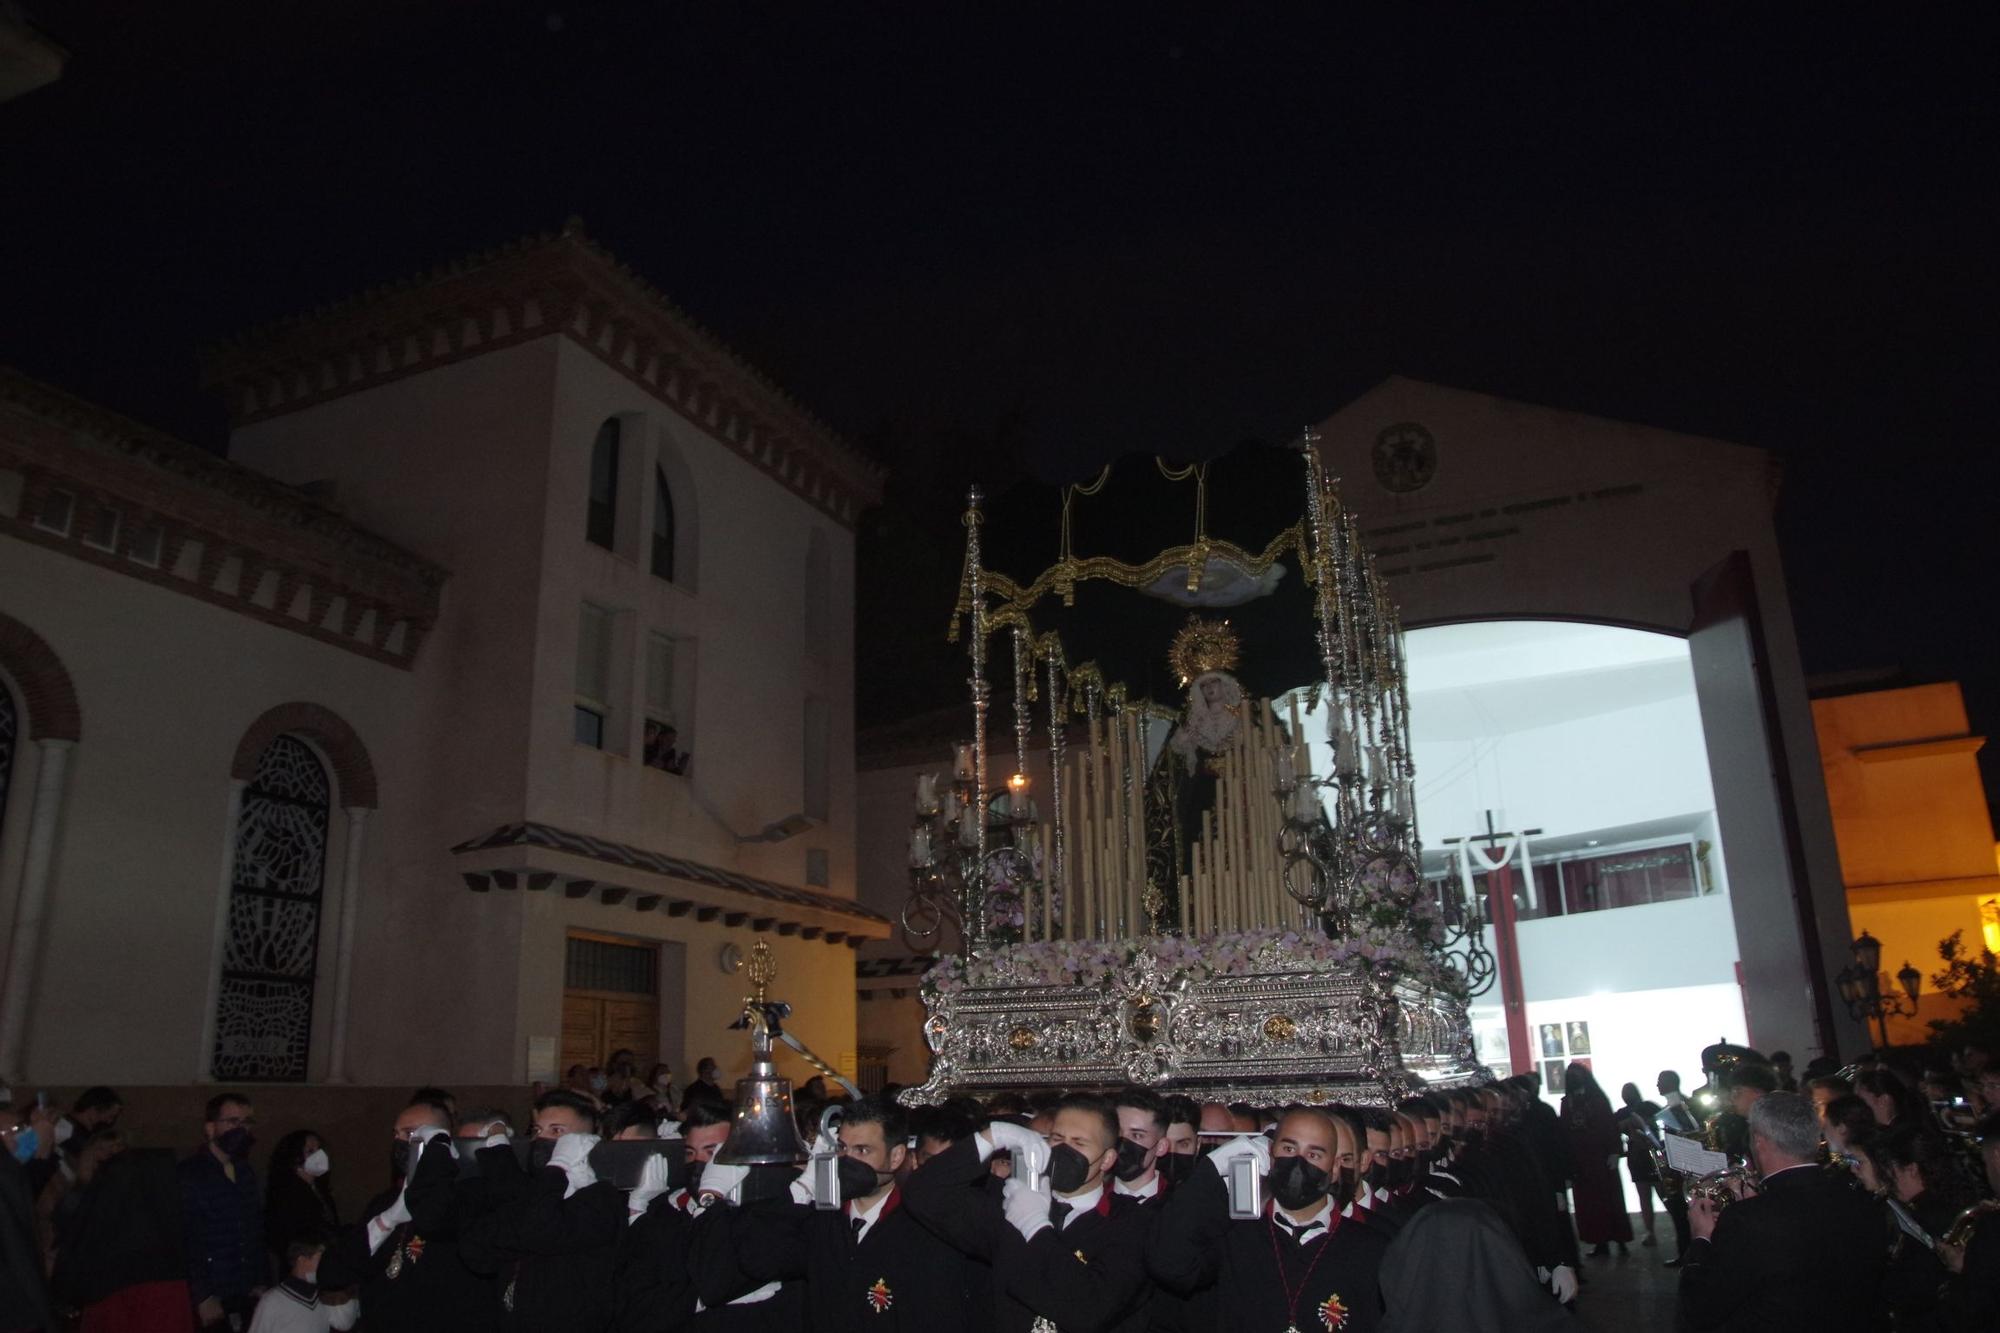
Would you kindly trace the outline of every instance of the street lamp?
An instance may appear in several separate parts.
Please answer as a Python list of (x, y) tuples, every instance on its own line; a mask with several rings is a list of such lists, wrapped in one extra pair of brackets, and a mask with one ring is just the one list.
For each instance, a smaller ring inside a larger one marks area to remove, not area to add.
[(1880, 977), (1881, 943), (1865, 930), (1850, 946), (1854, 963), (1837, 974), (1836, 985), (1851, 1017), (1865, 1021), (1872, 1016), (1878, 1027), (1881, 1049), (1889, 1046), (1885, 1018), (1892, 1016), (1915, 1016), (1922, 977), (1920, 972), (1908, 962), (1895, 974), (1903, 994), (1883, 994)]

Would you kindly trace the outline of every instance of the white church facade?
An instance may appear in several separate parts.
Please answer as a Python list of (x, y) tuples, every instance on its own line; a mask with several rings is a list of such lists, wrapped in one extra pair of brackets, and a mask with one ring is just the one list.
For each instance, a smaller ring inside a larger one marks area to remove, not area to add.
[(206, 373), (235, 420), (227, 462), (17, 374), (0, 379), (0, 922), (6, 933), (0, 1070), (20, 1088), (111, 1082), (128, 1092), (244, 1081), (280, 1088), (515, 1088), (624, 1048), (677, 1069), (713, 1053), (729, 1076), (748, 1056), (729, 1024), (745, 992), (736, 959), (768, 940), (801, 1037), (830, 1058), (853, 1060), (853, 949), (889, 924), (854, 898), (853, 523), (881, 494), (878, 469), (578, 232), (568, 229), (270, 328), (208, 353)]

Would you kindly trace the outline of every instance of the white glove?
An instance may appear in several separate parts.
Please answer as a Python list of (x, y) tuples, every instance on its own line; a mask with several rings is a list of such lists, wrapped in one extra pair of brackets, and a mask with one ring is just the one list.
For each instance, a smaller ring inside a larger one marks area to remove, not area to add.
[(1003, 1188), (1003, 1210), (1006, 1220), (1027, 1240), (1031, 1240), (1040, 1231), (1053, 1225), (1049, 1216), (1049, 1197), (1028, 1188), (1020, 1179), (1008, 1178)]
[(628, 1211), (630, 1220), (634, 1220), (646, 1213), (651, 1203), (669, 1189), (669, 1167), (665, 1157), (653, 1156), (645, 1162), (637, 1185), (628, 1195)]
[(749, 1168), (744, 1165), (718, 1163), (711, 1161), (702, 1170), (697, 1193), (703, 1201), (718, 1199), (732, 1205), (739, 1203), (741, 1187), (748, 1174)]
[(1270, 1140), (1260, 1134), (1246, 1134), (1222, 1143), (1208, 1154), (1208, 1160), (1212, 1163), (1217, 1174), (1226, 1181), (1231, 1164), (1237, 1160), (1247, 1158), (1256, 1162), (1258, 1175), (1268, 1174), (1271, 1168)]
[(551, 1152), (550, 1165), (564, 1171), (568, 1179), (565, 1198), (595, 1183), (596, 1177), (588, 1161), (588, 1154), (600, 1141), (599, 1135), (571, 1133), (557, 1139)]
[(656, 1124), (656, 1136), (662, 1139), (681, 1138), (682, 1121), (670, 1119), (661, 1119)]
[(1048, 1146), (1044, 1137), (1009, 1121), (997, 1120), (991, 1122), (975, 1136), (979, 1145), (979, 1157), (983, 1163), (995, 1152), (1004, 1149), (1012, 1152), (1018, 1148), (1033, 1152), (1046, 1152)]
[(406, 1202), (407, 1176), (404, 1191), (400, 1192), (390, 1206), (369, 1220), (366, 1230), (370, 1253), (376, 1252), (398, 1225), (414, 1220)]
[(1576, 1298), (1578, 1291), (1578, 1281), (1576, 1272), (1566, 1265), (1556, 1267), (1552, 1272), (1550, 1278), (1550, 1287), (1561, 1303), (1568, 1304)]
[(503, 1128), (486, 1136), (481, 1144), (481, 1148), (504, 1147), (511, 1146), (511, 1136)]

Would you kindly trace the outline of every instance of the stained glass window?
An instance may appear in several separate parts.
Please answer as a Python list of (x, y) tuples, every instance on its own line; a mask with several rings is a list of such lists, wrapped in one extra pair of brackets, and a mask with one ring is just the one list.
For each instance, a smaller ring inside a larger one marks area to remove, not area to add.
[(266, 748), (245, 791), (236, 832), (230, 911), (222, 967), (213, 1076), (218, 1081), (303, 1081), (307, 1076), (316, 958), (330, 812), (330, 785), (325, 767), (310, 748), (291, 736), (279, 736)]
[(621, 430), (619, 420), (611, 418), (602, 423), (593, 443), (590, 468), (586, 534), (589, 541), (607, 549), (613, 549), (615, 544), (617, 500)]

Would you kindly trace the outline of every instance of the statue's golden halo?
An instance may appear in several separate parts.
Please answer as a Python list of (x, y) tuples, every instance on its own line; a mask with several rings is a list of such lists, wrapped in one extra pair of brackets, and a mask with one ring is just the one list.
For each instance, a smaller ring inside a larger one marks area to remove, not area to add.
[(1214, 621), (1191, 615), (1187, 622), (1175, 635), (1168, 653), (1168, 663), (1183, 687), (1203, 673), (1232, 671), (1239, 662), (1239, 638), (1228, 621)]

